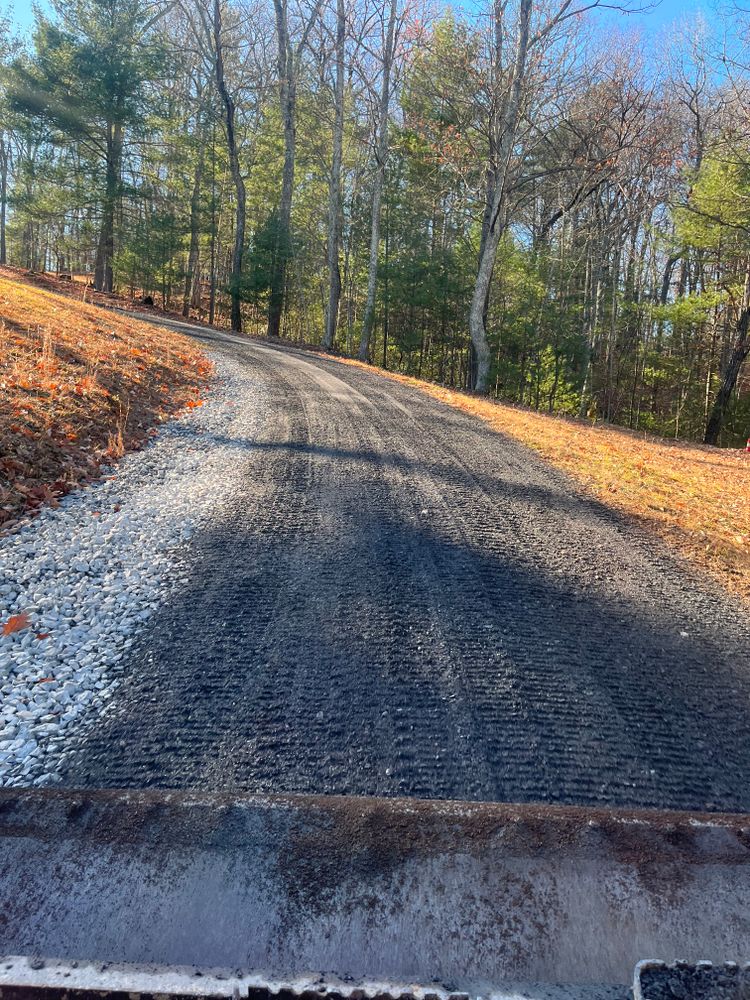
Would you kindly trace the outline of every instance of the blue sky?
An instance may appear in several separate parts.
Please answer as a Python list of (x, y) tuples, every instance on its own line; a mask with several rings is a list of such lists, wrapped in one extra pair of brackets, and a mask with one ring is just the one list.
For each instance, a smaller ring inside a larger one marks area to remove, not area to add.
[(655, 30), (666, 26), (696, 11), (708, 11), (708, 5), (704, 3), (681, 0), (663, 0), (657, 6), (650, 10), (641, 14), (626, 15), (626, 20), (641, 24), (645, 27), (649, 27)]
[[(661, 31), (674, 22), (700, 11), (710, 18), (711, 4), (700, 0), (662, 0), (651, 10), (641, 14), (624, 15), (614, 12), (608, 12), (602, 15), (608, 20), (612, 20), (620, 26), (638, 26), (646, 36), (658, 37)], [(16, 0), (11, 4), (6, 0), (0, 0), (0, 10), (13, 6), (13, 18), (16, 25), (25, 30), (33, 24), (33, 14), (31, 0)], [(43, 9), (48, 7), (46, 0), (37, 0)], [(649, 0), (644, 0), (644, 4)]]
[[(699, 14), (710, 24), (717, 24), (716, 4), (710, 0), (662, 0), (651, 8), (641, 13), (625, 14), (619, 11), (609, 10), (599, 12), (597, 16), (607, 25), (612, 25), (612, 29), (617, 32), (636, 30), (641, 35), (644, 49), (657, 61), (664, 37), (669, 34), (670, 27), (682, 21), (692, 22)], [(649, 0), (634, 0), (633, 6), (646, 6)], [(607, 0), (614, 3), (619, 0)]]
[[(712, 10), (713, 4), (699, 0), (662, 0), (656, 6), (642, 13), (627, 14), (611, 11), (606, 14), (607, 18), (615, 19), (622, 24), (640, 27), (645, 34), (656, 36), (675, 22), (690, 18), (700, 12), (709, 20), (713, 18)], [(646, 6), (648, 1), (641, 3), (637, 0), (634, 6)]]
[[(32, 8), (32, 0), (4, 0), (0, 0), (0, 10), (4, 11), (9, 10), (12, 15), (13, 21), (17, 26), (23, 29), (29, 28), (34, 23), (34, 16)], [(38, 5), (43, 9), (50, 9), (48, 4), (43, 0)]]

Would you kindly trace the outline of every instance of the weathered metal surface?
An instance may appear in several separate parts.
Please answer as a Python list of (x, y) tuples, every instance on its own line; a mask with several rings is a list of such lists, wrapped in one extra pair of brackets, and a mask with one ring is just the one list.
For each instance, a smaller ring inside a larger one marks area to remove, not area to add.
[(508, 983), (630, 983), (635, 962), (647, 955), (720, 961), (746, 958), (750, 939), (750, 823), (746, 817), (377, 799), (239, 796), (159, 792), (81, 792), (9, 789), (0, 792), (0, 952), (72, 959), (254, 969), (280, 981), (321, 972), (359, 981), (441, 984), (449, 991), (489, 994)]

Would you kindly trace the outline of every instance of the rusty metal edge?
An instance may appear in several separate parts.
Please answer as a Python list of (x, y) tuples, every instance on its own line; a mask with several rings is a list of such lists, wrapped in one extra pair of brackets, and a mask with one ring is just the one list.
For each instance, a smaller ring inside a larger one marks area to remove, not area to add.
[(585, 819), (594, 823), (610, 820), (622, 823), (639, 823), (654, 827), (669, 827), (689, 821), (701, 824), (725, 827), (750, 833), (750, 814), (744, 813), (554, 804), (535, 802), (524, 803), (464, 800), (287, 793), (259, 793), (231, 791), (207, 791), (149, 788), (145, 789), (113, 788), (0, 787), (0, 808), (6, 803), (21, 798), (31, 801), (67, 801), (73, 798), (94, 802), (124, 801), (146, 805), (167, 804), (175, 805), (244, 806), (258, 805), (280, 809), (316, 808), (327, 811), (373, 810), (419, 815), (432, 814), (459, 820), (471, 815), (484, 816), (503, 822), (522, 816), (560, 822)]
[(0, 838), (30, 837), (40, 842), (74, 841), (157, 846), (165, 851), (180, 848), (243, 848), (248, 844), (296, 843), (343, 868), (353, 865), (352, 843), (357, 855), (383, 866), (408, 858), (464, 855), (533, 858), (606, 858), (637, 867), (675, 863), (688, 867), (710, 863), (750, 866), (750, 815), (722, 814), (456, 801), (296, 795), (267, 795), (149, 790), (10, 789), (0, 789)]
[[(260, 810), (269, 814), (304, 812), (333, 820), (383, 818), (418, 819), (420, 826), (429, 831), (442, 828), (457, 832), (492, 834), (522, 824), (541, 830), (547, 828), (557, 834), (586, 829), (643, 831), (673, 846), (679, 833), (698, 832), (702, 829), (722, 830), (733, 836), (750, 857), (750, 814), (527, 803), (512, 803), (322, 795), (208, 792), (155, 789), (134, 789), (17, 788), (0, 788), (0, 835), (26, 835), (38, 827), (38, 833), (44, 834), (45, 810), (58, 808), (73, 820), (83, 815), (88, 807), (122, 806), (132, 810), (135, 821), (161, 810)], [(20, 829), (14, 823), (15, 809), (23, 809), (29, 822)], [(557, 843), (563, 850), (566, 842), (564, 838)]]

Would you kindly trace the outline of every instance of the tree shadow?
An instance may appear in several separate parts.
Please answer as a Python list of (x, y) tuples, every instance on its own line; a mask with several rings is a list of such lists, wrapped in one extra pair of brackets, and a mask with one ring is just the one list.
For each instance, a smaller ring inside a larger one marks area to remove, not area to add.
[[(195, 543), (193, 582), (160, 612), (135, 648), (111, 714), (89, 730), (63, 776), (66, 785), (179, 787), (201, 789), (386, 795), (749, 811), (750, 731), (750, 679), (735, 639), (692, 621), (689, 633), (646, 600), (609, 598), (522, 556), (467, 543), (456, 523), (417, 520), (392, 505), (388, 493), (373, 491), (366, 509), (344, 489), (323, 514), (306, 509), (304, 477), (296, 469), (284, 480), (284, 502), (227, 517)], [(273, 449), (286, 459), (291, 448), (300, 469), (310, 454), (336, 458), (335, 449), (280, 444)], [(553, 491), (523, 489), (523, 500), (542, 506), (562, 502)], [(341, 460), (376, 461), (355, 451)], [(378, 465), (395, 459), (377, 454)]]

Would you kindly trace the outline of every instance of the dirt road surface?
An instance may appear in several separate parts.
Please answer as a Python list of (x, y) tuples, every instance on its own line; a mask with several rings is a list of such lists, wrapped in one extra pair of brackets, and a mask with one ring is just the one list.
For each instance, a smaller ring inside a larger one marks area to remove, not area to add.
[(570, 482), (520, 445), (490, 430), (480, 421), (386, 378), (310, 354), (198, 331), (215, 348), (242, 359), (256, 377), (264, 412), (259, 436), (246, 442), (243, 498), (192, 541), (192, 585), (160, 612), (134, 648), (111, 715), (90, 731), (70, 759), (65, 785), (226, 789), (621, 805), (750, 811), (750, 631), (746, 610), (601, 505), (578, 494)]

